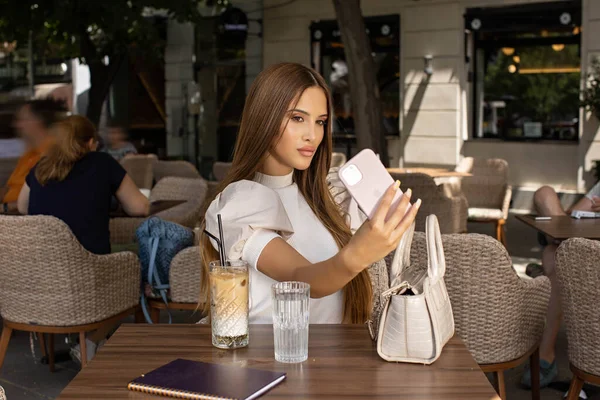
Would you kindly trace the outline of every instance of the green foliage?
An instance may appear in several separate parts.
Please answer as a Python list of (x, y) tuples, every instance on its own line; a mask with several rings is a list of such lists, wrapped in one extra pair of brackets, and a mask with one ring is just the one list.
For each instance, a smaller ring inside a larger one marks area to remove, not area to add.
[(204, 0), (0, 0), (0, 7), (3, 11), (0, 17), (0, 41), (17, 41), (20, 48), (26, 47), (29, 30), (32, 30), (35, 38), (34, 45), (37, 55), (55, 58), (90, 58), (94, 60), (82, 60), (88, 62), (125, 53), (133, 45), (139, 50), (159, 55), (161, 47), (158, 32), (152, 19), (145, 17), (148, 9), (163, 10), (169, 17), (182, 21), (198, 21), (200, 17), (198, 7)]
[[(580, 72), (546, 73), (519, 73), (529, 70), (555, 68), (570, 68), (579, 66), (578, 48), (574, 45), (566, 45), (563, 50), (556, 52), (549, 46), (541, 46), (522, 48), (517, 53), (507, 56), (498, 50), (496, 63), (489, 63), (485, 79), (485, 94), (486, 100), (511, 99), (507, 103), (507, 115), (514, 115), (527, 116), (536, 121), (549, 122), (561, 119), (568, 119), (577, 118)], [(512, 73), (508, 70), (512, 64), (519, 69)], [(519, 56), (516, 62), (514, 56)]]
[(587, 85), (582, 92), (582, 97), (581, 106), (587, 110), (592, 112), (596, 118), (600, 119), (600, 61), (598, 58), (594, 58), (591, 63), (590, 68), (590, 73), (588, 73)]

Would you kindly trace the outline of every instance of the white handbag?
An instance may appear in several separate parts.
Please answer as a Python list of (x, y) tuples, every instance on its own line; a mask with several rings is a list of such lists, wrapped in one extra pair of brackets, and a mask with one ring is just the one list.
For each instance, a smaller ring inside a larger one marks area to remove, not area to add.
[[(370, 321), (369, 325), (372, 337), (377, 337), (377, 352), (386, 361), (431, 364), (440, 356), (443, 347), (454, 334), (454, 322), (451, 305), (444, 281), (445, 261), (438, 221), (435, 215), (429, 215), (426, 221), (426, 237), (428, 260), (427, 271), (420, 272), (410, 267), (410, 251), (414, 230), (414, 223), (405, 234), (397, 248), (390, 270), (390, 289), (381, 294), (383, 307), (379, 321)], [(372, 329), (375, 322), (379, 329)]]

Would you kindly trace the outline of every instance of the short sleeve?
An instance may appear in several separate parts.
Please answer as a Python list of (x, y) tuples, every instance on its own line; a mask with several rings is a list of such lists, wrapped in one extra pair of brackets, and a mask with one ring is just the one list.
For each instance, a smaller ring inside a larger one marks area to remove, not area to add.
[(106, 164), (106, 170), (108, 175), (108, 179), (111, 191), (111, 194), (115, 194), (119, 188), (126, 174), (126, 170), (121, 166), (121, 164), (109, 155), (105, 153), (98, 153), (99, 155), (101, 154), (103, 159)]
[(599, 197), (600, 197), (600, 181), (596, 183), (592, 188), (585, 196), (591, 200), (592, 200), (594, 196)]
[(26, 177), (25, 180), (25, 181), (29, 188), (30, 188), (37, 183), (37, 178), (35, 177), (35, 173), (36, 167), (34, 166), (29, 172)]
[(339, 168), (335, 167), (330, 169), (327, 177), (327, 181), (330, 192), (343, 213), (345, 213), (347, 219), (347, 223), (353, 233), (366, 221), (367, 217), (359, 208), (357, 202), (352, 197), (340, 179), (338, 174)]
[[(265, 246), (273, 239), (279, 237), (287, 240), (293, 233), (293, 228), (279, 196), (275, 191), (261, 184), (247, 180), (243, 180), (229, 185), (224, 191), (220, 193), (210, 205), (205, 215), (206, 227), (207, 231), (217, 237), (219, 232), (217, 214), (221, 215), (224, 239), (224, 243), (227, 258), (233, 260), (242, 259), (250, 264), (254, 268), (256, 268), (258, 259)], [(213, 245), (217, 250), (217, 244), (211, 240)]]

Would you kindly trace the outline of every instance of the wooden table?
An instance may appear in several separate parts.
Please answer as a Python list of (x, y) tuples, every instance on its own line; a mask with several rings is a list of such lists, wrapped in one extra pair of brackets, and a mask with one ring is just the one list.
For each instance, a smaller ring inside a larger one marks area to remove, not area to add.
[(158, 398), (126, 390), (127, 383), (138, 376), (177, 358), (181, 358), (260, 369), (287, 372), (286, 380), (266, 394), (265, 398), (276, 399), (316, 398), (321, 399), (369, 398), (442, 399), (499, 399), (493, 388), (460, 339), (455, 337), (446, 346), (441, 357), (431, 366), (389, 363), (380, 359), (364, 325), (311, 325), (309, 335), (309, 359), (302, 364), (282, 364), (274, 361), (272, 325), (251, 325), (249, 347), (237, 350), (220, 350), (211, 345), (210, 325), (164, 325), (126, 324), (121, 326), (84, 370), (80, 372), (60, 395), (58, 399), (127, 399)]
[(393, 173), (403, 174), (416, 173), (420, 173), (425, 174), (433, 178), (459, 178), (472, 176), (472, 174), (467, 172), (461, 172), (440, 168), (387, 168), (388, 172)]
[[(150, 203), (150, 207), (149, 216), (151, 216), (184, 203), (187, 201), (183, 200), (158, 200)], [(131, 217), (126, 214), (124, 210), (120, 207), (116, 210), (110, 212), (110, 218), (126, 218)]]
[(600, 240), (600, 219), (576, 219), (569, 216), (557, 216), (551, 217), (551, 220), (546, 220), (536, 221), (535, 216), (527, 215), (516, 215), (517, 219), (532, 227), (538, 231), (556, 240), (565, 240), (574, 237), (578, 237), (596, 240)]

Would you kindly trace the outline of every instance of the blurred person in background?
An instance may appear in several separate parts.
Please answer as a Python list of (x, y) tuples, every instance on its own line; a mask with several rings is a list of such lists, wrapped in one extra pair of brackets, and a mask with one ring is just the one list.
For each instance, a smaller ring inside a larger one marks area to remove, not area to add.
[[(121, 165), (108, 154), (96, 151), (98, 144), (98, 134), (92, 122), (83, 116), (72, 115), (54, 124), (49, 131), (53, 139), (45, 154), (34, 168), (29, 172), (18, 199), (18, 209), (22, 214), (55, 216), (65, 222), (79, 242), (85, 249), (94, 254), (109, 254), (111, 250), (109, 225), (111, 200), (113, 196), (117, 197), (127, 215), (144, 217), (149, 214), (149, 201), (140, 191)], [(100, 328), (87, 337), (87, 360), (92, 359), (98, 347), (113, 327)], [(71, 356), (80, 361), (81, 357), (80, 345), (76, 345), (71, 348)]]
[(63, 102), (50, 99), (42, 99), (28, 101), (20, 107), (16, 115), (13, 125), (25, 145), (25, 151), (19, 159), (17, 164), (5, 186), (0, 189), (0, 213), (16, 213), (18, 196), (29, 172), (39, 161), (51, 142), (49, 127), (57, 121), (66, 116), (66, 108)]
[(18, 199), (18, 209), (21, 214), (54, 216), (64, 221), (84, 248), (95, 254), (107, 254), (111, 253), (109, 226), (111, 197), (115, 195), (129, 216), (147, 216), (149, 212), (149, 201), (140, 191), (121, 165), (107, 154), (96, 151), (98, 143), (98, 136), (93, 123), (83, 116), (73, 115), (53, 124), (51, 131), (54, 140), (41, 160), (28, 174)]
[(106, 144), (102, 151), (107, 153), (112, 156), (115, 160), (120, 161), (128, 155), (134, 154), (138, 154), (136, 147), (132, 143), (128, 141), (128, 135), (124, 126), (117, 124), (111, 123), (108, 128)]

